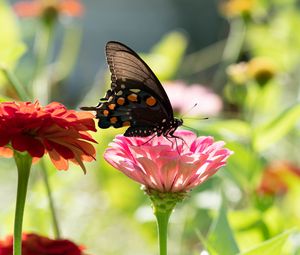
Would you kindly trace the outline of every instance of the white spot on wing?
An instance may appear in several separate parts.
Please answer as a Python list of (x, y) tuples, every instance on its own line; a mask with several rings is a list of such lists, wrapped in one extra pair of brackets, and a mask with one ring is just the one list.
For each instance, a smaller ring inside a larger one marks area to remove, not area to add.
[(139, 89), (130, 89), (131, 92), (138, 93), (142, 90)]

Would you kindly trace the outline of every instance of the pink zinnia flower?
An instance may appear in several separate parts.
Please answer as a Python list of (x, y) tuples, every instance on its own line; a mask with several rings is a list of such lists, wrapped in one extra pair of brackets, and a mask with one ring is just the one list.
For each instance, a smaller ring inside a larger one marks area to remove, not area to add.
[(214, 138), (205, 136), (197, 137), (192, 131), (180, 131), (175, 132), (175, 135), (182, 138), (182, 140), (178, 138), (155, 137), (149, 140), (149, 137), (125, 137), (119, 134), (110, 145), (111, 147), (107, 149), (104, 156), (106, 161), (135, 181), (145, 186), (146, 192), (156, 191), (160, 193), (171, 193), (186, 192), (197, 186), (205, 181), (211, 176), (216, 173), (218, 169), (226, 164), (226, 160), (233, 153), (224, 147), (224, 141), (214, 142)]

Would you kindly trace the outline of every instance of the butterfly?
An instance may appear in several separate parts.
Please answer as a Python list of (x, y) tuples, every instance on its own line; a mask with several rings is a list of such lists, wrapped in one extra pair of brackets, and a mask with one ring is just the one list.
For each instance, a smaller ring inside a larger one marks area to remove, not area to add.
[(100, 99), (100, 103), (95, 107), (82, 107), (83, 110), (96, 110), (96, 119), (99, 119), (98, 126), (104, 129), (111, 127), (118, 128), (128, 126), (127, 130), (125, 131), (124, 136), (131, 137), (146, 137), (151, 135), (164, 136), (168, 138), (175, 137), (174, 133), (177, 128), (183, 124), (182, 119), (178, 119), (174, 117), (173, 110), (169, 99), (161, 83), (147, 64), (131, 49), (127, 46), (119, 42), (111, 41), (106, 44), (105, 48), (107, 61), (111, 74), (111, 87), (106, 93), (105, 97)]

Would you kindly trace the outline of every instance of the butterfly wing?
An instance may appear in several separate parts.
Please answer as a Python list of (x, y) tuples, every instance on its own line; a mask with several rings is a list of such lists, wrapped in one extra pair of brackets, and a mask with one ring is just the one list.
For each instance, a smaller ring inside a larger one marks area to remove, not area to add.
[(109, 90), (105, 98), (107, 101), (101, 104), (97, 109), (97, 118), (99, 118), (99, 127), (106, 128), (113, 126), (116, 128), (123, 126), (130, 126), (124, 134), (128, 136), (147, 136), (155, 132), (157, 132), (162, 123), (167, 123), (173, 119), (173, 110), (167, 95), (159, 81), (147, 64), (132, 50), (126, 46), (118, 42), (108, 42), (106, 48), (107, 60), (111, 74), (111, 90)]
[(116, 85), (117, 81), (123, 81), (127, 79), (142, 84), (147, 88), (153, 91), (160, 99), (163, 103), (165, 108), (173, 115), (173, 110), (171, 104), (167, 95), (163, 87), (158, 79), (148, 65), (131, 49), (125, 45), (119, 42), (111, 41), (106, 44), (106, 52), (107, 60), (111, 74), (112, 85), (112, 89), (114, 89)]

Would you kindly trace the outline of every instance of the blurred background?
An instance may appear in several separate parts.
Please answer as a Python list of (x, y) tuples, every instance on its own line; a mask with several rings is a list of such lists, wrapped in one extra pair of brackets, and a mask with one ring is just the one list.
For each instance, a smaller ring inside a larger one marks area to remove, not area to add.
[[(217, 175), (191, 192), (190, 197), (177, 207), (171, 219), (169, 241), (170, 255), (219, 254), (300, 254), (299, 240), (300, 170), (299, 154), (300, 78), (299, 73), (300, 61), (300, 3), (295, 0), (229, 0), (225, 1), (168, 0), (162, 1), (114, 0), (92, 1), (60, 0), (10, 1), (0, 0), (0, 101), (18, 100), (7, 71), (15, 76), (30, 94), (33, 101), (38, 100), (44, 105), (52, 101), (57, 101), (78, 110), (80, 106), (96, 106), (110, 85), (110, 78), (105, 59), (104, 48), (107, 41), (114, 40), (122, 42), (140, 54), (164, 85), (177, 116), (185, 113), (183, 122), (199, 135), (210, 135), (225, 142), (234, 153), (227, 165), (220, 170)], [(155, 222), (149, 202), (138, 185), (107, 164), (102, 158), (103, 152), (115, 135), (125, 131), (112, 129), (100, 130), (94, 136), (97, 141), (97, 161), (86, 165), (88, 171), (85, 176), (78, 167), (72, 165), (68, 171), (56, 171), (49, 162), (47, 168), (60, 228), (63, 236), (85, 246), (88, 254), (122, 255), (133, 254), (157, 254), (157, 238)], [(54, 233), (47, 195), (39, 164), (35, 164), (32, 171), (25, 214), (24, 231), (37, 233), (52, 237)], [(12, 233), (16, 187), (16, 172), (12, 159), (0, 158), (0, 239)]]

